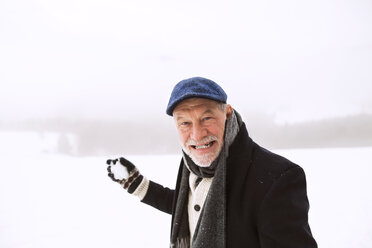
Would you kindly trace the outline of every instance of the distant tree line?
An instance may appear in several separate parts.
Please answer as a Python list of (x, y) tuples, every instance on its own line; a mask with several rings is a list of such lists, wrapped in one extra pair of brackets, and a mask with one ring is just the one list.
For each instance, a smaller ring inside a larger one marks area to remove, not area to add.
[[(46, 132), (51, 132), (59, 134), (58, 147), (57, 152), (79, 156), (124, 154), (168, 154), (180, 152), (175, 126), (170, 118), (165, 118), (161, 120), (135, 121), (113, 121), (88, 119), (82, 120), (53, 119), (37, 120), (28, 120), (20, 122), (0, 122), (0, 131), (13, 130), (38, 132), (42, 134)], [(268, 116), (259, 116), (252, 114), (246, 114), (245, 122), (251, 137), (259, 144), (270, 149), (308, 148), (331, 147), (345, 147), (372, 146), (372, 115), (363, 114), (308, 122), (289, 124), (276, 124), (273, 119)]]

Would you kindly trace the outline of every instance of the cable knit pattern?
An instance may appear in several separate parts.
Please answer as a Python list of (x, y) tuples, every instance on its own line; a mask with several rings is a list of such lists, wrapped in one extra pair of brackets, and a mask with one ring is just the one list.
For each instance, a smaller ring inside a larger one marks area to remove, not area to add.
[(133, 195), (137, 196), (141, 201), (142, 201), (146, 194), (148, 190), (149, 184), (149, 180), (145, 177), (143, 177), (143, 179), (140, 184), (139, 184), (137, 188), (133, 193)]
[[(195, 174), (191, 173), (190, 172), (189, 181), (189, 188), (190, 186), (188, 205), (188, 214), (190, 234), (191, 240), (192, 240), (194, 234), (195, 228), (198, 222), (200, 214), (204, 205), (204, 202), (208, 193), (210, 187), (213, 180), (213, 178), (203, 178), (197, 186), (195, 188), (196, 182), (198, 178)], [(200, 207), (197, 211), (195, 208), (196, 205)]]

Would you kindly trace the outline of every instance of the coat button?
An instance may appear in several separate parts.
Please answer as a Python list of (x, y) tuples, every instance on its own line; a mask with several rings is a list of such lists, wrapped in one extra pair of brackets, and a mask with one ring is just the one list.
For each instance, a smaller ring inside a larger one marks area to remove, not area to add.
[(194, 204), (194, 210), (196, 211), (200, 211), (201, 208), (200, 205), (196, 204), (195, 206)]

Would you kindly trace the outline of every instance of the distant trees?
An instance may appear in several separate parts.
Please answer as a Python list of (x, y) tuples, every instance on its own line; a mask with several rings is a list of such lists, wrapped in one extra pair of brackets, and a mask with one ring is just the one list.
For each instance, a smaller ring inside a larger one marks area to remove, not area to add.
[[(129, 121), (86, 120), (68, 120), (64, 119), (30, 120), (29, 121), (0, 123), (0, 131), (32, 131), (40, 133), (51, 132), (58, 134), (57, 147), (56, 152), (66, 154), (81, 156), (99, 155), (140, 154), (161, 153), (165, 154), (178, 153), (180, 149), (176, 131), (172, 120), (168, 118), (160, 118), (146, 121), (133, 120)], [(363, 114), (315, 121), (291, 124), (275, 124), (273, 117), (262, 115), (242, 114), (251, 137), (262, 146), (273, 149), (302, 148), (331, 147), (372, 146), (372, 115)]]

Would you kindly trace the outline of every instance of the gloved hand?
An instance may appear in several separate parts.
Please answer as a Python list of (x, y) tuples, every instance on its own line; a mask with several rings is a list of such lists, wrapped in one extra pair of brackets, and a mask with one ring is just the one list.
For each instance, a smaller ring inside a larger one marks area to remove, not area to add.
[(112, 180), (119, 183), (126, 190), (131, 194), (135, 191), (142, 181), (143, 180), (143, 176), (139, 173), (138, 169), (129, 161), (122, 157), (121, 158), (112, 160), (110, 159), (106, 162), (109, 166), (107, 167), (108, 175)]

